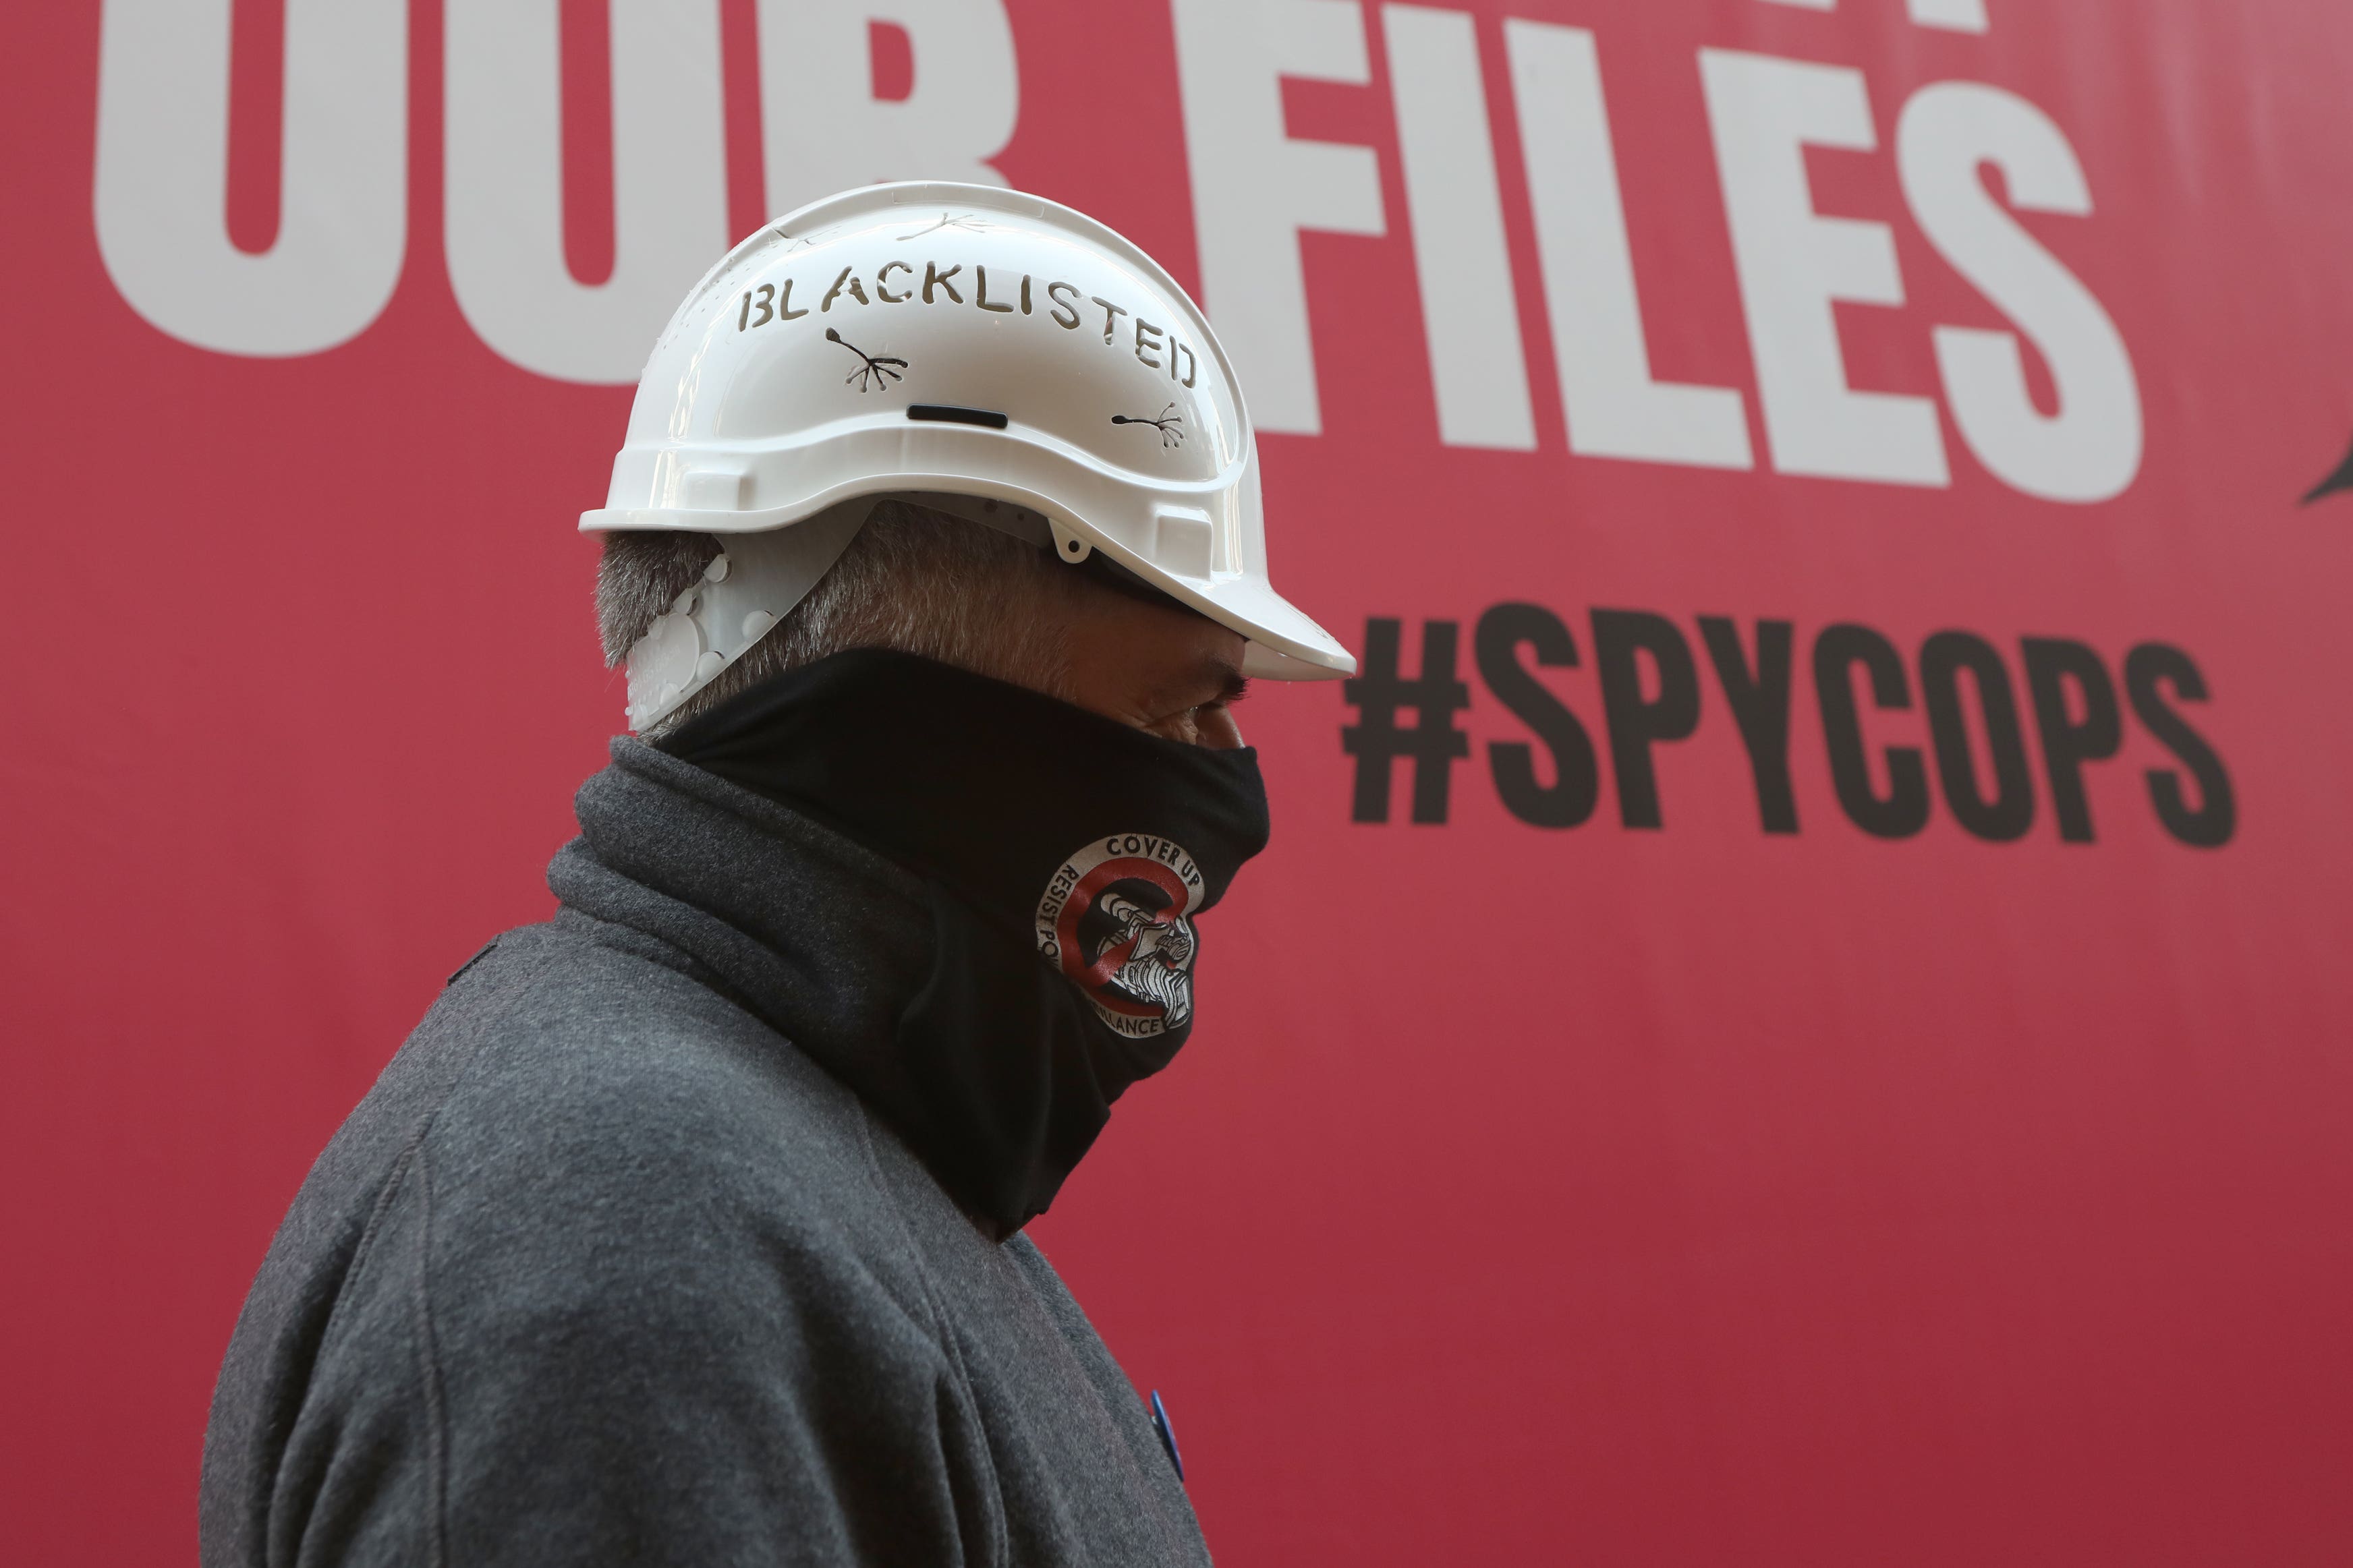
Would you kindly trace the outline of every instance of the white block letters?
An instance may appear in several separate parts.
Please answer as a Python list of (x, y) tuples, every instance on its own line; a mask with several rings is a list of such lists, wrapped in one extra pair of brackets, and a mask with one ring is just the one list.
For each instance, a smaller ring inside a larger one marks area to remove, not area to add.
[(1851, 390), (1832, 307), (1836, 300), (1897, 306), (1905, 298), (1891, 232), (1883, 224), (1820, 216), (1813, 209), (1803, 153), (1808, 145), (1869, 151), (1876, 147), (1864, 79), (1850, 69), (1713, 49), (1701, 51), (1702, 70), (1773, 466), (1792, 474), (1940, 487), (1950, 481), (1936, 406), (1926, 399)]
[(1732, 389), (1656, 382), (1651, 375), (1594, 37), (1584, 30), (1514, 19), (1504, 24), (1527, 177), (1571, 449), (1586, 455), (1737, 469), (1753, 466), (1743, 399)]
[[(758, 8), (765, 195), (773, 216), (837, 191), (887, 180), (934, 179), (1004, 185), (1005, 178), (989, 162), (1013, 136), (1020, 98), (1013, 33), (1001, 0), (763, 0)], [(913, 58), (913, 89), (901, 101), (874, 98), (869, 23), (894, 24), (907, 34)]]
[(586, 286), (570, 274), (564, 249), (557, 6), (555, 0), (467, 0), (446, 9), (446, 251), (451, 283), (463, 315), (488, 345), (515, 364), (557, 380), (588, 383), (633, 383), (664, 323), (700, 275), (725, 251), (729, 241), (717, 5), (672, 5), (664, 0), (611, 0), (614, 267), (607, 281)]
[(406, 249), (407, 6), (399, 0), (286, 0), (280, 229), (267, 252), (248, 255), (230, 243), (226, 220), (231, 0), (108, 0), (103, 12), (94, 195), (94, 221), (101, 258), (120, 294), (153, 326), (200, 348), (240, 355), (289, 356), (323, 352), (362, 332), (385, 307), (400, 274)]
[(1391, 4), (1383, 8), (1385, 41), (1440, 438), (1448, 446), (1526, 450), (1535, 447), (1520, 327), (1473, 21), (1467, 13)]
[(1369, 148), (1290, 139), (1285, 130), (1280, 83), (1284, 76), (1363, 85), (1371, 79), (1362, 12), (1356, 0), (1173, 0), (1173, 15), (1199, 258), (1202, 301), (1247, 387), (1253, 421), (1260, 430), (1320, 434), (1320, 406), (1298, 235), (1302, 228), (1373, 236), (1386, 231), (1377, 163)]
[[(1596, 36), (1584, 28), (1399, 0), (1378, 7), (1439, 440), (1447, 447), (1537, 449), (1519, 301), (1521, 282), (1540, 283), (1571, 454), (1733, 470), (1756, 468), (1744, 390), (1655, 377)], [(240, 251), (227, 232), (232, 0), (104, 0), (92, 205), (100, 256), (122, 299), (163, 332), (221, 353), (286, 357), (331, 350), (377, 319), (403, 273), (407, 230), (408, 8), (399, 0), (286, 0), (280, 225), (266, 251)], [(731, 239), (719, 0), (610, 0), (614, 266), (602, 282), (574, 277), (565, 249), (560, 0), (454, 0), (444, 8), (444, 258), (457, 305), (484, 344), (522, 369), (565, 382), (629, 384), (678, 302)], [(2006, 319), (2001, 329), (1899, 319), (1933, 356), (1954, 426), (1978, 464), (2013, 490), (2053, 503), (2096, 504), (2129, 490), (2144, 463), (2146, 417), (2131, 352), (2109, 310), (2018, 215), (2091, 216), (2092, 192), (2068, 136), (2035, 104), (1993, 85), (1947, 80), (1918, 89), (1896, 123), (1893, 158), (1910, 216), (1938, 257)], [(1880, 153), (1864, 73), (1848, 67), (1705, 47), (1697, 59), (1728, 232), (1737, 283), (1769, 466), (1785, 474), (1926, 488), (1951, 483), (1938, 400), (1852, 385), (1837, 306), (1901, 307), (1907, 298), (1889, 224), (1816, 211), (1808, 152)], [(1285, 79), (1372, 88), (1365, 0), (1169, 0), (1201, 289), (1261, 430), (1317, 435), (1322, 416), (1302, 235), (1387, 233), (1381, 168), (1373, 147), (1293, 138), (1284, 118)], [(756, 0), (765, 192), (773, 217), (831, 192), (880, 180), (934, 178), (997, 184), (1023, 99), (1007, 0)], [(1507, 70), (1534, 241), (1533, 277), (1518, 272), (1506, 218), (1519, 189), (1496, 160), (1488, 69)], [(912, 89), (896, 101), (874, 96), (871, 27), (902, 28), (914, 52)], [(1987, 0), (1905, 0), (1915, 25), (1983, 34)], [(1637, 200), (1707, 200), (1683, 182), (1639, 186)], [(1770, 0), (1824, 14), (1894, 0)], [(1681, 305), (1653, 278), (1652, 320), (1672, 322)], [(2037, 406), (2029, 358), (2047, 366), (2052, 395)], [(1178, 170), (1155, 163), (1168, 199), (1186, 200)]]
[(2021, 491), (2051, 500), (2094, 503), (2120, 494), (2137, 475), (2143, 452), (2142, 410), (2130, 354), (2111, 317), (2085, 287), (1994, 202), (1978, 175), (1981, 163), (2001, 170), (2012, 205), (2026, 211), (2088, 216), (2093, 202), (2080, 165), (2063, 133), (2042, 111), (2017, 96), (1989, 86), (1954, 81), (1922, 89), (1908, 104), (1898, 125), (1897, 155), (1904, 188), (1916, 222), (1947, 261), (2025, 331), (2048, 363), (2059, 397), (2056, 416), (2042, 416), (2029, 396), (2018, 339), (2009, 332), (1938, 326), (1934, 337), (1949, 406), (1970, 451), (1997, 476)]

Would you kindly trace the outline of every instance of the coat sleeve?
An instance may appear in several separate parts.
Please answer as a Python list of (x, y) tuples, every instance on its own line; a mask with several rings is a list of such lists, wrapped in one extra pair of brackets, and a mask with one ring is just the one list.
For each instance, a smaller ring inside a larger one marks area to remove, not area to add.
[(1001, 1562), (1006, 1540), (985, 1439), (935, 1328), (819, 1224), (749, 1226), (736, 1209), (617, 1157), (611, 1170), (550, 1173), (559, 1189), (512, 1205), (512, 1184), (472, 1182), (437, 1168), (423, 1145), (399, 1177), (330, 1321), (269, 1509), (272, 1565), (481, 1564), (966, 1564)]

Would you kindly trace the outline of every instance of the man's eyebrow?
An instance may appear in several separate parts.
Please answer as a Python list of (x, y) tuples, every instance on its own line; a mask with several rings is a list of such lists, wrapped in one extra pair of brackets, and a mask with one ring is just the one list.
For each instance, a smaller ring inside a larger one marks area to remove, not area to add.
[(1250, 685), (1236, 662), (1213, 653), (1203, 655), (1184, 676), (1171, 678), (1153, 700), (1155, 705), (1171, 710), (1231, 703), (1242, 700)]

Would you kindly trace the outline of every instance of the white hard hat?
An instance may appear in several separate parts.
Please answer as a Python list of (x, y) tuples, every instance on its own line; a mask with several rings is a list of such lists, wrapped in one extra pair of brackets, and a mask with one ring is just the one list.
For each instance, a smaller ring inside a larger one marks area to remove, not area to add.
[(642, 375), (605, 508), (583, 514), (582, 530), (687, 530), (727, 536), (725, 552), (629, 654), (630, 721), (640, 730), (663, 716), (733, 662), (817, 584), (881, 497), (901, 496), (1028, 538), (1075, 564), (1096, 552), (1248, 640), (1245, 673), (1277, 679), (1328, 679), (1353, 673), (1356, 661), (1335, 638), (1274, 592), (1268, 579), (1255, 440), (1232, 370), (1199, 310), (1160, 266), (1115, 232), (1064, 205), (997, 187), (907, 182), (846, 192), (797, 210), (739, 245), (693, 289), (659, 340)]

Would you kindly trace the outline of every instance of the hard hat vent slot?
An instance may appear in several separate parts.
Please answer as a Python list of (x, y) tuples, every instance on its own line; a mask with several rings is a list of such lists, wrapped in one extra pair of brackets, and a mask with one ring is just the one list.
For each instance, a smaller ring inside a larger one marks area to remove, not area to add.
[(961, 406), (917, 404), (910, 405), (906, 411), (908, 419), (915, 421), (956, 423), (997, 429), (1007, 428), (1009, 423), (1008, 416), (1002, 412)]

